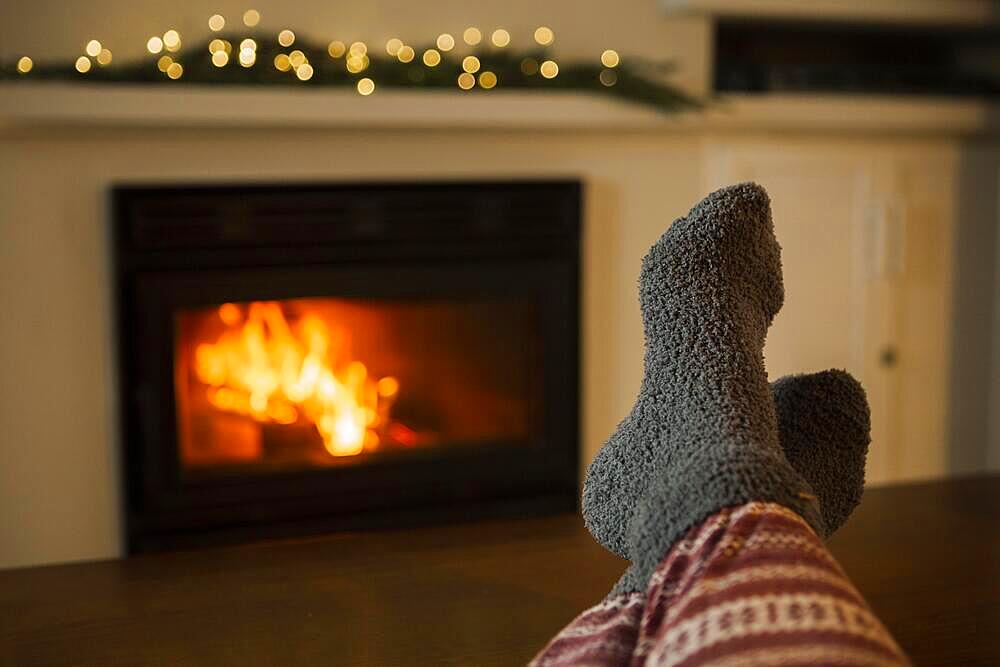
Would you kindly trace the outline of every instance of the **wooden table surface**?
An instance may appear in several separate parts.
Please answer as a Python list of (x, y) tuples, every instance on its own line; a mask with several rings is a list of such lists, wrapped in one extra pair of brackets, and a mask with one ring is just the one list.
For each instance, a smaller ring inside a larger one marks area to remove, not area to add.
[[(592, 542), (577, 516), (565, 516), (341, 536), (303, 541), (139, 557), (127, 560), (0, 571), (0, 665), (92, 665), (137, 664), (504, 665), (524, 664), (562, 625), (603, 596), (624, 565)], [(854, 516), (831, 543), (832, 551), (917, 665), (1000, 665), (1000, 476), (870, 490)]]

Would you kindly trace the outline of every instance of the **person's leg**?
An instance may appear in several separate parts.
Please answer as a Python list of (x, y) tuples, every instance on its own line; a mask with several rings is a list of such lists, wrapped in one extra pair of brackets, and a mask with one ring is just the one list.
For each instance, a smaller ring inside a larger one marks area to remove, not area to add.
[(769, 394), (762, 354), (765, 332), (781, 303), (780, 251), (774, 238), (767, 195), (757, 186), (741, 185), (715, 192), (665, 232), (644, 261), (642, 288), (646, 318), (647, 348), (660, 362), (655, 385), (672, 408), (668, 429), (661, 429), (657, 445), (665, 450), (636, 506), (625, 539), (637, 582), (649, 584), (633, 664), (810, 664), (836, 656), (841, 664), (899, 664), (906, 660), (817, 537), (830, 530), (813, 489), (787, 460), (778, 443), (778, 421)]
[(908, 664), (907, 659), (814, 532), (798, 514), (781, 505), (755, 501), (716, 512), (678, 541), (652, 575), (645, 595), (633, 655), (627, 660), (599, 664), (740, 666), (795, 665), (891, 666)]
[[(779, 252), (773, 237), (766, 194), (756, 186), (744, 185), (714, 193), (664, 234), (645, 259), (640, 287), (646, 336), (646, 377), (637, 407), (643, 419), (622, 422), (633, 432), (612, 436), (639, 444), (640, 484), (647, 485), (627, 513), (634, 515), (626, 533), (620, 519), (616, 529), (634, 563), (627, 576), (631, 588), (647, 591), (614, 597), (579, 617), (536, 658), (537, 664), (617, 664), (631, 637), (641, 642), (634, 659), (665, 656), (655, 648), (672, 639), (672, 623), (664, 601), (692, 601), (704, 587), (680, 585), (700, 581), (705, 571), (725, 571), (727, 557), (740, 552), (739, 534), (720, 551), (699, 551), (694, 559), (691, 542), (678, 540), (690, 526), (693, 533), (710, 526), (708, 543), (722, 543), (717, 516), (742, 503), (799, 518), (782, 526), (793, 548), (810, 541), (829, 559), (812, 530), (824, 533), (840, 524), (858, 501), (867, 439), (867, 410), (861, 390), (848, 376), (828, 377), (860, 401), (835, 400), (833, 408), (815, 400), (831, 393), (816, 383), (799, 395), (780, 397), (781, 386), (773, 387), (775, 396), (799, 407), (778, 413), (762, 398), (768, 394), (761, 355), (764, 333), (782, 300)], [(791, 571), (773, 567), (752, 573), (778, 592)], [(618, 650), (601, 652), (600, 630), (613, 627)], [(846, 421), (848, 438), (824, 440), (823, 429), (839, 432), (838, 418)], [(827, 583), (840, 577), (840, 588), (855, 594), (834, 564)], [(802, 436), (798, 446), (777, 447), (776, 431), (783, 440)], [(846, 623), (842, 608), (836, 607), (828, 623)], [(808, 558), (793, 551), (784, 554), (808, 569)], [(645, 611), (639, 629), (634, 622), (637, 604)], [(797, 424), (821, 423), (810, 435)], [(801, 609), (792, 605), (788, 613), (796, 619)], [(709, 632), (706, 618), (698, 622)], [(846, 631), (832, 637), (850, 638)], [(732, 620), (723, 613), (723, 626)], [(735, 531), (748, 528), (744, 520)], [(820, 514), (822, 502), (830, 508)]]

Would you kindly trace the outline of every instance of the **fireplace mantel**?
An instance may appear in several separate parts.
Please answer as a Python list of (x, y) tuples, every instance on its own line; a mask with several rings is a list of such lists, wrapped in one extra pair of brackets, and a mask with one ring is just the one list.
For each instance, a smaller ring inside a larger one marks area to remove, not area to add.
[(660, 131), (665, 132), (744, 131), (844, 132), (959, 135), (996, 134), (1000, 124), (1000, 106), (973, 100), (863, 96), (780, 95), (727, 97), (716, 102), (707, 111), (668, 115), (612, 99), (576, 93), (529, 93), (517, 91), (493, 91), (488, 93), (424, 92), (381, 90), (369, 98), (346, 91), (187, 86), (97, 85), (54, 83), (0, 84), (0, 132), (29, 128), (259, 128), (477, 130), (532, 131)]

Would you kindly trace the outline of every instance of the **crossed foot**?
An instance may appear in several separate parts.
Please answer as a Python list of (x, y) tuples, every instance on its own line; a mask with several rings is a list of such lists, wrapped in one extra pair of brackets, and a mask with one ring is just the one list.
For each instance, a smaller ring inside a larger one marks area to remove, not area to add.
[(640, 297), (645, 337), (645, 375), (634, 407), (601, 449), (588, 469), (582, 500), (585, 524), (600, 544), (633, 563), (611, 593), (643, 590), (653, 570), (684, 532), (723, 507), (755, 500), (776, 502), (795, 510), (824, 538), (840, 527), (860, 500), (870, 431), (868, 406), (862, 386), (846, 372), (835, 370), (785, 377), (768, 386), (762, 352), (767, 329), (783, 303), (780, 250), (773, 232), (768, 195), (755, 184), (741, 184), (713, 192), (661, 236), (644, 259), (640, 279)]

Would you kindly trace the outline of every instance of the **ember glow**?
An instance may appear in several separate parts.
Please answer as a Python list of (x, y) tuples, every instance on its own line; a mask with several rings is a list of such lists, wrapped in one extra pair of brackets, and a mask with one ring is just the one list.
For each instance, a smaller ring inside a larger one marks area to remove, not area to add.
[(253, 302), (248, 304), (224, 304), (218, 308), (218, 316), (227, 328), (214, 343), (200, 343), (195, 350), (194, 369), (199, 380), (206, 385), (206, 398), (217, 410), (249, 417), (261, 423), (292, 424), (306, 422), (317, 428), (328, 454), (335, 457), (352, 456), (379, 446), (379, 431), (389, 424), (390, 409), (401, 387), (395, 377), (372, 377), (363, 363), (346, 355), (342, 345), (320, 317), (307, 313), (290, 325), (279, 302)]

